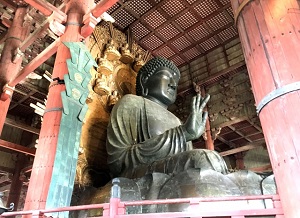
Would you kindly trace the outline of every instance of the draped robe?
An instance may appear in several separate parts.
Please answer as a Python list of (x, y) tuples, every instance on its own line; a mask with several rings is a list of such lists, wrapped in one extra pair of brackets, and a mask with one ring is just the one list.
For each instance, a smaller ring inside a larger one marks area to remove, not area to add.
[[(144, 165), (148, 166), (158, 161), (165, 165), (166, 159), (176, 165), (180, 165), (185, 164), (185, 166), (190, 165), (198, 165), (197, 167), (208, 165), (212, 168), (218, 171), (224, 171), (226, 167), (222, 158), (215, 152), (202, 149), (192, 150), (192, 143), (186, 141), (180, 121), (176, 116), (160, 105), (148, 99), (135, 95), (129, 94), (122, 97), (114, 107), (111, 114), (107, 130), (107, 139), (106, 146), (108, 154), (108, 164), (112, 173), (118, 177), (124, 170), (133, 169)], [(221, 167), (213, 165), (213, 161), (222, 162)], [(182, 159), (177, 157), (183, 152)], [(205, 158), (201, 158), (204, 154)], [(210, 156), (207, 157), (208, 152)], [(172, 170), (175, 169), (173, 165)], [(164, 172), (168, 171), (167, 168)]]

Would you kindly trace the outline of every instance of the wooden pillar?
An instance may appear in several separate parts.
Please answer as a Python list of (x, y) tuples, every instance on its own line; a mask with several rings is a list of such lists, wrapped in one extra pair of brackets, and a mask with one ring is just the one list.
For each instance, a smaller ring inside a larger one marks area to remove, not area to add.
[[(24, 175), (20, 175), (25, 166), (27, 166), (29, 160), (29, 156), (22, 153), (18, 153), (14, 171), (13, 174), (12, 182), (10, 188), (9, 195), (7, 201), (7, 205), (5, 206), (9, 207), (10, 203), (14, 203), (14, 211), (18, 210), (19, 203), (22, 190), (23, 182), (24, 181), (26, 177)], [(20, 140), (21, 145), (25, 146), (32, 142), (33, 136), (33, 134), (26, 131), (23, 131), (21, 138), (21, 142)], [(16, 216), (12, 216), (10, 217), (14, 217)]]
[(11, 94), (11, 95), (3, 99), (0, 98), (0, 135), (1, 135), (5, 121), (9, 106), (11, 101), (11, 97), (13, 93), (12, 91)]
[[(205, 144), (205, 148), (209, 150), (214, 150), (214, 139), (213, 141), (211, 131), (209, 118), (208, 117), (205, 125), (205, 131), (206, 137)], [(201, 96), (203, 96), (203, 98), (206, 94), (206, 92), (203, 86), (201, 89)], [(207, 108), (206, 109), (207, 111)]]
[[(62, 107), (61, 92), (65, 90), (65, 85), (55, 81), (50, 84), (48, 98), (42, 125), (38, 145), (34, 162), (24, 208), (25, 210), (32, 209), (45, 209), (46, 201), (51, 180), (56, 150), (62, 112)], [(82, 27), (83, 17), (88, 11), (94, 3), (92, 0), (70, 0), (66, 5), (65, 12), (67, 16), (66, 28), (65, 32), (61, 37), (61, 42), (75, 42), (82, 41), (83, 37), (80, 35), (81, 25)], [(52, 77), (55, 78), (63, 79), (64, 75), (68, 73), (66, 61), (71, 57), (69, 50), (64, 44), (60, 44), (58, 48), (54, 67)]]
[(300, 217), (300, 209), (299, 205), (300, 199), (300, 119), (299, 115), (300, 97), (300, 74), (299, 70), (300, 56), (300, 24), (299, 1), (295, 0), (258, 0), (254, 1), (248, 0), (231, 0), (248, 70), (259, 116), (265, 137), (275, 177), (285, 216), (289, 218), (296, 218)]
[(16, 166), (13, 175), (12, 182), (10, 188), (9, 194), (7, 202), (7, 206), (8, 208), (10, 203), (14, 203), (14, 211), (17, 211), (18, 207), (19, 199), (20, 201), (20, 196), (22, 189), (23, 182), (20, 178), (20, 175), (21, 171), (24, 167), (27, 161), (27, 157), (23, 154), (19, 153), (17, 159)]
[(214, 150), (214, 140), (212, 138), (210, 124), (209, 119), (207, 119), (205, 127), (206, 135), (205, 145), (206, 149), (210, 150)]
[(30, 30), (28, 24), (24, 19), (27, 12), (27, 8), (21, 7), (16, 9), (14, 18), (11, 26), (8, 30), (7, 37), (1, 54), (0, 65), (0, 92), (2, 96), (0, 100), (0, 134), (2, 130), (10, 103), (13, 90), (12, 88), (7, 87), (3, 90), (6, 84), (17, 75), (20, 69), (22, 61), (22, 55), (17, 53), (17, 49), (22, 42), (28, 35)]
[(244, 154), (245, 153), (241, 152), (239, 153), (238, 153), (234, 155), (236, 160), (236, 168), (239, 170), (243, 170), (245, 169), (244, 160)]

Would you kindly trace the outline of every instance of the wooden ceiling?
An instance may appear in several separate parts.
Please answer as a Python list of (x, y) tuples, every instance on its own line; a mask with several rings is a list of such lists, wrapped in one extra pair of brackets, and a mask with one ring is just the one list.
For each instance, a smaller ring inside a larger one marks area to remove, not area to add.
[[(234, 17), (230, 3), (230, 0), (120, 0), (107, 11), (116, 21), (114, 25), (119, 29), (123, 31), (130, 29), (133, 34), (134, 38), (143, 49), (150, 51), (153, 56), (162, 56), (171, 60), (179, 67), (185, 66), (194, 60), (207, 54), (217, 48), (224, 47), (229, 42), (238, 38), (238, 32), (234, 24)], [(29, 80), (17, 85), (9, 109), (9, 114), (27, 119), (35, 116), (34, 110), (29, 104), (43, 103), (46, 98), (48, 92), (47, 87), (49, 83), (44, 77), (39, 80)], [(240, 122), (235, 123), (224, 126), (216, 139), (215, 144), (220, 152), (263, 140), (263, 135), (259, 123), (252, 120), (240, 120)], [(13, 18), (15, 9), (20, 5), (28, 6), (23, 0), (0, 0), (0, 17), (2, 22), (0, 22), (0, 50), (2, 50), (6, 33), (8, 29), (9, 23)], [(51, 31), (48, 31), (38, 36), (33, 44), (26, 49), (23, 60), (23, 67), (27, 64), (57, 38)], [(31, 8), (28, 14), (34, 21), (32, 24), (32, 32), (41, 27), (42, 22), (46, 19), (42, 14), (35, 9)], [(35, 73), (42, 76), (45, 71), (51, 72), (54, 64), (55, 55), (38, 68)], [(59, 0), (47, 0), (52, 4), (58, 7), (63, 2)], [(183, 93), (190, 93), (193, 87), (189, 87), (184, 90), (179, 90)], [(232, 67), (231, 72), (239, 71), (241, 67), (245, 71), (245, 65), (235, 69)], [(207, 81), (210, 86), (212, 82), (216, 83), (219, 81), (214, 79)], [(228, 75), (219, 75), (219, 78), (224, 78)]]
[(187, 64), (196, 58), (205, 54), (211, 50), (223, 45), (227, 42), (239, 36), (234, 25), (234, 18), (230, 2), (230, 0), (203, 0), (199, 1), (193, 0), (121, 0), (108, 11), (116, 21), (115, 24), (122, 30), (131, 29), (135, 39), (144, 48), (150, 51), (155, 56), (163, 56), (173, 61), (177, 66), (181, 66)]
[[(188, 64), (193, 60), (208, 53), (210, 51), (225, 44), (238, 36), (234, 23), (233, 15), (229, 0), (203, 0), (199, 1), (191, 0), (120, 0), (107, 11), (116, 21), (115, 26), (121, 30), (125, 31), (129, 28), (133, 34), (135, 40), (146, 50), (150, 51), (153, 56), (162, 56), (172, 60), (178, 67)], [(13, 115), (22, 115), (26, 117), (34, 115), (34, 111), (29, 105), (38, 102), (43, 103), (47, 93), (47, 81), (35, 82), (33, 86), (27, 82), (16, 85), (16, 90), (13, 96), (12, 103), (9, 109), (9, 113)], [(37, 37), (34, 43), (24, 51), (23, 66), (27, 64), (58, 37), (49, 30)], [(5, 34), (8, 28), (7, 20), (12, 21), (15, 9), (19, 6), (28, 6), (23, 0), (14, 1), (0, 0), (0, 10), (2, 21), (0, 24), (0, 40), (5, 39)], [(30, 8), (28, 15), (33, 20), (32, 27), (32, 33), (41, 27), (42, 22), (46, 19), (41, 13), (33, 8)], [(51, 73), (55, 57), (52, 57), (38, 68), (34, 72), (39, 75), (43, 75), (46, 70)], [(47, 0), (52, 4), (58, 7), (63, 2), (59, 0)], [(4, 43), (2, 43), (1, 50)]]

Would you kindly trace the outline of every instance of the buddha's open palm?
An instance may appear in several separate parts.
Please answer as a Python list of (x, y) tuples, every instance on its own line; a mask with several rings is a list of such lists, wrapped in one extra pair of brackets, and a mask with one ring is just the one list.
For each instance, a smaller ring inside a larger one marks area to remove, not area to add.
[(191, 112), (185, 123), (186, 124), (183, 124), (184, 133), (187, 141), (191, 141), (192, 140), (197, 139), (203, 134), (205, 130), (205, 126), (208, 115), (208, 114), (205, 110), (203, 113), (203, 110), (207, 103), (210, 98), (210, 95), (206, 95), (203, 99), (199, 93), (198, 95), (193, 97), (191, 105)]

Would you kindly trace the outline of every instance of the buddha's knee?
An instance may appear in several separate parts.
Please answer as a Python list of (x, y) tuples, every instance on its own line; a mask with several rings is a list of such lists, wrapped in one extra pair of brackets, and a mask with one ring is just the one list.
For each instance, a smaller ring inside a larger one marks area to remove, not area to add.
[(197, 169), (206, 170), (214, 170), (221, 173), (226, 174), (228, 172), (226, 164), (223, 158), (216, 152), (211, 150), (201, 149), (193, 149), (195, 150), (187, 151), (185, 155), (186, 156), (190, 166)]

